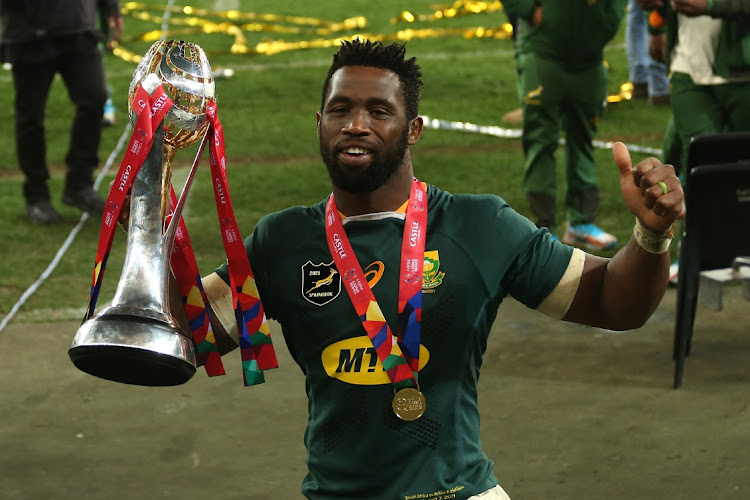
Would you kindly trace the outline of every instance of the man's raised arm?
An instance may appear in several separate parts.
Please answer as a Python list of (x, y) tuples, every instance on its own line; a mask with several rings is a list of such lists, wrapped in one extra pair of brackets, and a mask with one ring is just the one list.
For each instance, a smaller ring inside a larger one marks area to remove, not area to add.
[(669, 247), (675, 221), (684, 216), (683, 203), (684, 195), (681, 184), (671, 165), (664, 165), (655, 158), (649, 158), (641, 162), (633, 168), (629, 152), (623, 143), (615, 143), (613, 150), (614, 159), (620, 172), (620, 186), (625, 204), (636, 219), (635, 229), (628, 243), (611, 259), (586, 254), (582, 277), (576, 295), (563, 320), (615, 330), (637, 328), (643, 325), (658, 306), (668, 285), (668, 272), (670, 260)]

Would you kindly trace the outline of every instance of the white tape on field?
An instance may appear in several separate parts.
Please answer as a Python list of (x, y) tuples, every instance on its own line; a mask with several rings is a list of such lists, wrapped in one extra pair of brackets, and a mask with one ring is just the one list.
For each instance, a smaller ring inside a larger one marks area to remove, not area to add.
[[(9, 313), (0, 322), (0, 332), (2, 332), (7, 325), (26, 301), (33, 295), (56, 268), (63, 257), (89, 217), (88, 213), (84, 212), (76, 225), (71, 231), (66, 239), (50, 263), (35, 282), (30, 286), (25, 291), (11, 309)], [(128, 122), (115, 148), (109, 155), (94, 183), (94, 191), (98, 190), (98, 188), (125, 144), (129, 141), (132, 126)], [(169, 0), (163, 16), (163, 21), (161, 27), (162, 33), (166, 33), (170, 15), (170, 7), (174, 4), (174, 0)]]
[[(455, 131), (485, 135), (503, 138), (520, 138), (522, 135), (522, 130), (518, 129), (510, 129), (497, 126), (487, 125), (480, 125), (464, 122), (444, 120), (422, 115), (425, 127), (429, 129)], [(660, 156), (662, 155), (662, 149), (629, 144), (625, 144), (629, 151)], [(612, 149), (614, 142), (609, 142), (594, 140), (593, 143), (594, 147), (605, 149)], [(560, 138), (559, 144), (565, 144), (565, 138)]]
[[(69, 248), (89, 217), (89, 213), (83, 212), (76, 226), (71, 231), (48, 266), (35, 282), (25, 291), (0, 323), (0, 331), (1, 333), (20, 308), (39, 288), (55, 269)], [(128, 123), (114, 150), (109, 155), (94, 183), (94, 190), (97, 190), (106, 174), (122, 148), (129, 140), (132, 126)]]

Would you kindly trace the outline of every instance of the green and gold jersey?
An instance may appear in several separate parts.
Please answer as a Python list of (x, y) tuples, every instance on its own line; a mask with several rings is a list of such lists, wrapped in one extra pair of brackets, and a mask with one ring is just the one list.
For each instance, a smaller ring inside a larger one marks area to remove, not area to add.
[[(305, 374), (309, 416), (305, 437), (308, 471), (301, 489), (309, 499), (464, 499), (497, 485), (492, 463), (481, 449), (476, 388), (489, 333), (500, 303), (507, 294), (535, 309), (557, 285), (571, 258), (572, 248), (551, 241), (547, 232), (540, 230), (494, 195), (453, 195), (428, 186), (428, 221), (424, 268), (419, 384), (427, 402), (425, 414), (414, 422), (401, 421), (390, 407), (395, 392), (351, 303), (329, 251), (324, 225), (325, 201), (311, 207), (294, 207), (262, 218), (246, 245), (267, 316), (280, 322), (288, 349)], [(399, 262), (404, 224), (403, 214), (397, 212), (345, 218), (344, 228), (373, 292), (394, 334), (398, 331), (397, 316)], [(228, 281), (225, 266), (218, 273)]]

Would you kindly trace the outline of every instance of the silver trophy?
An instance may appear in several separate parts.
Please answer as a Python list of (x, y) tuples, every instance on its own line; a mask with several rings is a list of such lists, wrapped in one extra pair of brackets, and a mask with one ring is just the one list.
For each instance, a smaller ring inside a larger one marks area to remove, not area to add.
[[(170, 207), (171, 161), (177, 149), (190, 146), (205, 137), (209, 124), (205, 106), (215, 98), (215, 86), (210, 66), (204, 52), (198, 45), (181, 41), (160, 41), (153, 45), (136, 68), (129, 92), (130, 121), (134, 124), (137, 117), (133, 111), (132, 101), (139, 84), (151, 95), (161, 84), (174, 103), (161, 126), (155, 128), (153, 146), (132, 184), (129, 226), (124, 264), (112, 303), (94, 317), (84, 322), (78, 330), (69, 351), (69, 356), (77, 368), (97, 377), (123, 383), (150, 386), (166, 386), (182, 384), (190, 379), (196, 371), (196, 358), (193, 340), (178, 325), (170, 311), (169, 302), (170, 256), (184, 201), (192, 181), (192, 171), (175, 207)], [(170, 225), (165, 225), (165, 220), (171, 209), (173, 213)]]

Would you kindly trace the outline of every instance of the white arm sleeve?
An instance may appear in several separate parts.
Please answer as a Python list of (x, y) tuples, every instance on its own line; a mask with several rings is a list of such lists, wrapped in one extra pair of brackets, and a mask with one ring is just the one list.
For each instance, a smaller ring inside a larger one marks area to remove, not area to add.
[(538, 311), (555, 319), (560, 319), (564, 317), (568, 310), (576, 294), (581, 279), (585, 258), (585, 254), (582, 250), (575, 248), (567, 268), (558, 284), (537, 308)]

